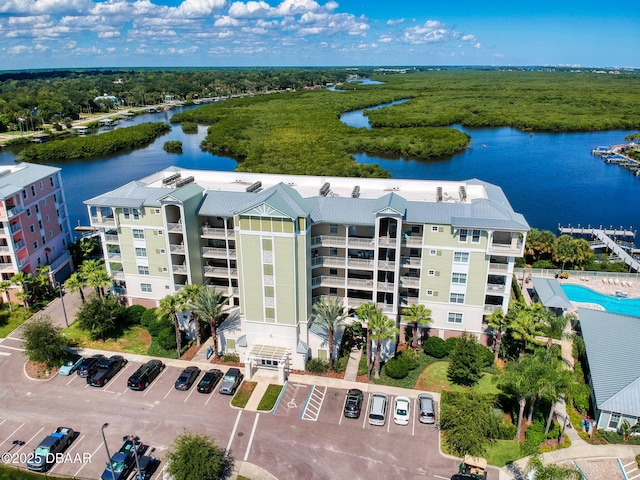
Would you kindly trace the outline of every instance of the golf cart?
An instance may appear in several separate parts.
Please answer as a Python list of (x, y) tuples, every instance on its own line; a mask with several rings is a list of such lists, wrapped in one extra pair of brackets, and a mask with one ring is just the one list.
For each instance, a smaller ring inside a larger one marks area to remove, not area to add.
[(483, 458), (466, 455), (463, 462), (459, 466), (459, 473), (453, 476), (452, 479), (459, 480), (467, 479), (474, 480), (487, 480), (487, 461)]

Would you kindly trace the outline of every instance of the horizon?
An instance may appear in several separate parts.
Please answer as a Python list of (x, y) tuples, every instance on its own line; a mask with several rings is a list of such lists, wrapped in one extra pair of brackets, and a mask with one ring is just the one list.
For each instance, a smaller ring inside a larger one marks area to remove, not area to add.
[(3, 37), (1, 71), (43, 70), (95, 68), (342, 68), (351, 65), (369, 68), (379, 66), (408, 66), (522, 68), (529, 67), (638, 69), (640, 44), (640, 16), (627, 13), (635, 11), (635, 2), (617, 0), (604, 4), (592, 0), (563, 2), (542, 1), (533, 6), (497, 0), (485, 5), (469, 1), (428, 5), (405, 0), (391, 2), (352, 0), (328, 1), (300, 0), (265, 1), (185, 0), (5, 0), (0, 7), (0, 31)]

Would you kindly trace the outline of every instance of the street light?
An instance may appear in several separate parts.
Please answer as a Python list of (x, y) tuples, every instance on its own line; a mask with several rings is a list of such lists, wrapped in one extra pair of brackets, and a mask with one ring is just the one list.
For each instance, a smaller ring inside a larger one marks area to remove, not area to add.
[(107, 444), (106, 438), (104, 432), (105, 428), (109, 427), (109, 423), (104, 423), (101, 428), (101, 429), (103, 440), (108, 458), (108, 462), (112, 476), (113, 480), (116, 480), (115, 473), (112, 460)]
[(56, 282), (54, 286), (59, 290), (59, 297), (61, 301), (63, 312), (66, 327), (69, 327), (66, 311), (64, 302), (63, 297), (63, 288), (60, 282)]
[(137, 448), (137, 444), (139, 444), (140, 437), (135, 436), (131, 435), (127, 435), (123, 437), (123, 441), (130, 441), (133, 443), (132, 447), (136, 464), (137, 473), (136, 480), (141, 480), (142, 478), (139, 462)]

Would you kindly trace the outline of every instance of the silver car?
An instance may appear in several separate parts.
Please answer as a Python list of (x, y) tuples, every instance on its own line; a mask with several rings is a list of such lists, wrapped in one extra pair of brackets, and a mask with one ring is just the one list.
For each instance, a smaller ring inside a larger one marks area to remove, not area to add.
[(435, 406), (433, 397), (431, 395), (423, 393), (418, 396), (419, 414), (419, 422), (427, 424), (435, 424)]
[(243, 376), (238, 368), (229, 368), (229, 369), (224, 376), (219, 391), (219, 393), (227, 395), (233, 395), (240, 384), (242, 382)]

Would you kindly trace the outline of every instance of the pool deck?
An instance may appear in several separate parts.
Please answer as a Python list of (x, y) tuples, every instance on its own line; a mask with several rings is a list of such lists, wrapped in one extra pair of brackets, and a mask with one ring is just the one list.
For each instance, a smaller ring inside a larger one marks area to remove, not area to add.
[[(557, 279), (560, 284), (572, 284), (581, 286), (595, 291), (599, 293), (611, 296), (615, 296), (616, 292), (622, 292), (626, 294), (628, 299), (636, 298), (640, 298), (640, 281), (635, 280), (627, 281), (629, 280), (622, 281), (613, 277), (607, 277), (603, 275), (595, 276), (583, 276), (576, 274), (566, 279)], [(598, 304), (579, 302), (571, 302), (576, 306), (599, 310), (605, 310), (602, 306)], [(631, 285), (626, 284), (628, 281)], [(615, 281), (619, 282), (616, 285)]]

